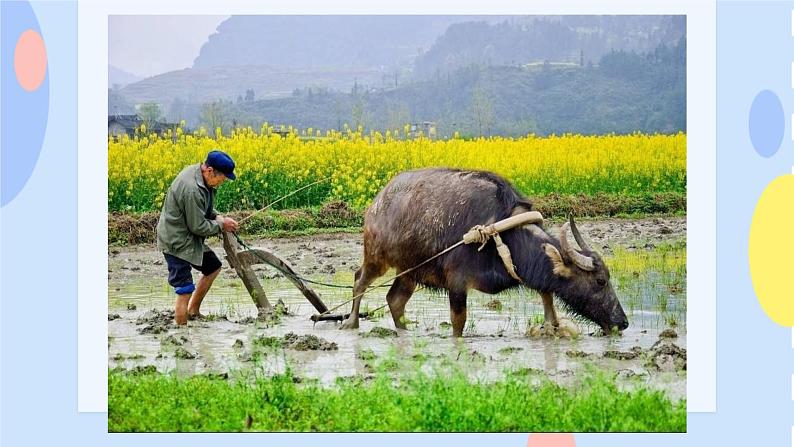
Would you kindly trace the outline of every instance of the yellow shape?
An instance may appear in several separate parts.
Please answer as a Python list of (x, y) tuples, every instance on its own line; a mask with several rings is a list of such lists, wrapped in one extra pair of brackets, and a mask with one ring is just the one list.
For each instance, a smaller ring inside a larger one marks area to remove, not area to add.
[(773, 180), (764, 191), (756, 206), (751, 227), (749, 241), (749, 260), (751, 277), (757, 298), (768, 317), (778, 324), (785, 326), (794, 326), (794, 259), (794, 175), (784, 175)]

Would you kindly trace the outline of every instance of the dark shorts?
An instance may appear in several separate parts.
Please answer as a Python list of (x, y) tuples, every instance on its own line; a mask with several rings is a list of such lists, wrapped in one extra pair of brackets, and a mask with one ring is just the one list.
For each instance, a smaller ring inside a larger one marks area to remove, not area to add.
[(205, 251), (203, 254), (202, 264), (198, 265), (190, 264), (189, 262), (166, 253), (164, 253), (169, 272), (168, 281), (171, 286), (175, 288), (175, 292), (180, 295), (190, 293), (195, 289), (191, 272), (191, 268), (195, 268), (205, 275), (210, 275), (222, 267), (222, 263), (213, 251)]

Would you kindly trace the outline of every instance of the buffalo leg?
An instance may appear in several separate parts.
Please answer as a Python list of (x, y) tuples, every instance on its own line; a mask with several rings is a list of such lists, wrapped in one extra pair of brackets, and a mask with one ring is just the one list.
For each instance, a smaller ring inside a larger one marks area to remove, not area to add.
[(543, 303), (544, 311), (544, 326), (550, 324), (555, 328), (559, 326), (559, 322), (558, 317), (556, 311), (554, 307), (553, 296), (551, 293), (541, 293)]
[(399, 329), (406, 329), (406, 325), (404, 319), (404, 313), (405, 307), (416, 287), (416, 283), (405, 275), (396, 279), (389, 290), (386, 297), (395, 326)]
[(449, 291), (450, 313), (454, 337), (462, 337), (463, 329), (465, 325), (467, 317), (467, 291)]
[(356, 274), (357, 279), (354, 284), (353, 295), (354, 299), (350, 316), (342, 322), (340, 329), (357, 329), (359, 326), (359, 312), (361, 299), (363, 298), (363, 293), (375, 279), (383, 275), (387, 271), (387, 266), (380, 264), (372, 264), (365, 263), (362, 267)]

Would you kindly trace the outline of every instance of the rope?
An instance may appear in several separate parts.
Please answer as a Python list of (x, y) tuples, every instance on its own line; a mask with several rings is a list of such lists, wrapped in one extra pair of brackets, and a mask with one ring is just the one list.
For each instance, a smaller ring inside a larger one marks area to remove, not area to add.
[(281, 197), (262, 208), (253, 212), (253, 213), (246, 217), (241, 219), (237, 224), (241, 224), (249, 219), (255, 215), (262, 212), (271, 207), (275, 204), (303, 190), (310, 187), (329, 180), (333, 177), (327, 177), (304, 186), (286, 195)]
[(481, 243), (481, 245), (478, 249), (479, 252), (484, 248), (487, 242), (493, 237), (498, 234), (493, 225), (476, 225), (469, 230), (464, 237), (464, 243)]
[(464, 243), (464, 241), (460, 240), (455, 244), (442, 251), (413, 267), (400, 273), (378, 285), (369, 287), (359, 294), (348, 300), (318, 315), (321, 316), (327, 314), (349, 303), (362, 296), (370, 290), (381, 287), (390, 281), (392, 281), (410, 272), (443, 255)]
[(509, 248), (503, 242), (494, 224), (488, 225), (477, 225), (473, 227), (464, 235), (463, 242), (468, 244), (471, 243), (481, 243), (478, 252), (482, 250), (490, 239), (493, 239), (497, 249), (498, 254), (502, 260), (505, 267), (510, 276), (522, 284), (524, 283), (520, 276), (516, 273)]

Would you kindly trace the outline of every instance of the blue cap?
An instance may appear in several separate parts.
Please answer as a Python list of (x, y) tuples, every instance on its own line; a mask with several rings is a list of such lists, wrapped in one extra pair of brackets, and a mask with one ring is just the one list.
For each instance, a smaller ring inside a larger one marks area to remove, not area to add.
[(234, 180), (236, 177), (233, 171), (235, 166), (235, 163), (229, 155), (219, 150), (214, 150), (209, 152), (206, 159), (206, 165), (222, 173), (230, 180)]

